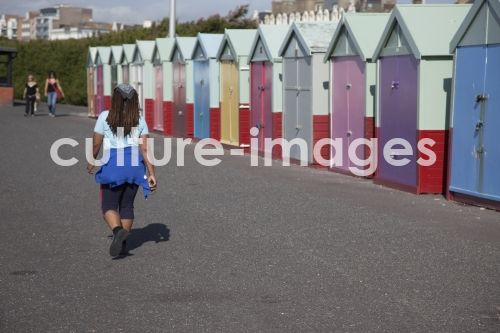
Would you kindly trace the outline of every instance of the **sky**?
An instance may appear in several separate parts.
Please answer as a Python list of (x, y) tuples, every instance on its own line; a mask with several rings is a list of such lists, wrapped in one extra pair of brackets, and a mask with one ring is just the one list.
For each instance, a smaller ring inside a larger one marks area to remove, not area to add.
[[(89, 7), (93, 9), (94, 21), (103, 22), (117, 22), (129, 24), (141, 24), (146, 20), (159, 20), (169, 15), (169, 0), (61, 0), (60, 2), (47, 0), (0, 0), (0, 14), (12, 14), (23, 15), (29, 10), (37, 10), (45, 7), (49, 7), (59, 3), (63, 3), (76, 6)], [(183, 21), (193, 20), (215, 14), (226, 14), (240, 4), (250, 4), (250, 10), (266, 10), (270, 9), (272, 0), (177, 0), (177, 6), (178, 20)], [(453, 0), (429, 0), (428, 2), (437, 3), (450, 2)], [(411, 0), (400, 0), (399, 3), (407, 3)]]
[[(93, 12), (94, 21), (111, 22), (117, 22), (129, 24), (140, 24), (145, 20), (159, 20), (169, 15), (169, 0), (62, 0), (59, 2), (55, 1), (37, 0), (0, 0), (0, 14), (12, 14), (23, 15), (29, 10), (38, 10), (45, 7), (49, 7), (59, 3), (64, 3), (70, 5), (92, 8)], [(219, 13), (224, 15), (229, 11), (233, 9), (240, 4), (250, 4), (251, 12), (255, 9), (262, 10), (270, 9), (272, 0), (181, 0), (177, 0), (177, 8), (178, 20), (182, 21), (193, 20)]]

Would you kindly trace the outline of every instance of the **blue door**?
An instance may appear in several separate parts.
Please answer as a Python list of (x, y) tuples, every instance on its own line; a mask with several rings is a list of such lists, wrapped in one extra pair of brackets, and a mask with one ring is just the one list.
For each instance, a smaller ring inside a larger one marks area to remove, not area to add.
[(485, 102), (484, 141), (484, 181), (482, 185), (484, 195), (489, 199), (500, 201), (500, 106), (500, 45), (488, 46), (487, 53), (486, 79), (485, 88), (487, 100)]
[(484, 181), (483, 169), (484, 165), (484, 128), (486, 112), (485, 103), (480, 97), (485, 95), (485, 77), (487, 49), (485, 46), (475, 46), (471, 47), (459, 47), (456, 54), (455, 83), (452, 143), (452, 165), (450, 191), (475, 196), (482, 196)]
[(201, 139), (209, 138), (210, 124), (210, 116), (209, 112), (210, 102), (209, 98), (210, 94), (209, 77), (209, 61), (194, 61), (194, 81), (195, 85), (194, 98), (194, 137)]

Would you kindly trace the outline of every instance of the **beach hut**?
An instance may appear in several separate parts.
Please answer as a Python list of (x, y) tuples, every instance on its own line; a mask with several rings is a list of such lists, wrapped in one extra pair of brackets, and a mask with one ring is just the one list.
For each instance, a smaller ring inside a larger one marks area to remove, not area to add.
[(96, 85), (96, 100), (95, 104), (96, 112), (97, 117), (102, 111), (107, 110), (111, 107), (111, 47), (97, 47), (96, 59), (95, 63), (97, 68)]
[[(259, 129), (259, 142), (258, 149), (262, 154), (265, 150), (265, 138), (274, 139), (282, 138), (282, 112), (283, 86), (282, 77), (283, 69), (282, 58), (278, 55), (280, 46), (288, 32), (289, 27), (284, 25), (278, 26), (271, 26), (261, 25), (258, 30), (250, 52), (249, 60), (251, 77), (250, 82), (250, 102), (251, 116), (250, 127), (255, 127)], [(279, 156), (281, 152), (279, 149), (276, 153)]]
[(180, 138), (193, 138), (193, 92), (194, 88), (193, 73), (193, 64), (192, 57), (197, 38), (193, 37), (176, 37), (170, 56), (173, 68), (173, 76), (172, 80), (173, 92), (172, 127), (172, 136)]
[[(295, 139), (301, 139), (306, 145), (307, 151), (297, 144), (293, 145), (289, 151), (283, 151), (283, 155), (297, 161), (313, 164), (317, 162), (313, 158), (313, 147), (320, 139), (326, 139), (330, 137), (329, 122), (329, 66), (323, 60), (329, 43), (337, 27), (337, 23), (318, 23), (294, 22), (283, 42), (279, 54), (283, 59), (284, 96), (283, 101), (283, 138), (290, 143)], [(329, 159), (330, 148), (326, 145), (321, 152), (323, 159)]]
[(256, 30), (248, 29), (226, 29), (223, 40), (217, 54), (217, 59), (220, 63), (220, 89), (221, 115), (220, 122), (221, 126), (220, 138), (222, 143), (233, 146), (248, 147), (250, 142), (249, 82), (249, 72), (248, 59), (250, 51), (251, 43), (254, 39), (256, 34)]
[(169, 59), (170, 53), (173, 47), (175, 40), (174, 38), (157, 38), (153, 54), (154, 76), (154, 113), (146, 115), (150, 117), (146, 122), (154, 124), (153, 125), (152, 129), (169, 135), (172, 133), (167, 130), (171, 124), (172, 96), (172, 65)]
[(128, 84), (132, 82), (131, 77), (132, 76), (131, 71), (131, 65), (129, 65), (133, 63), (133, 58), (137, 47), (136, 44), (124, 44), (123, 46), (124, 56), (122, 64), (122, 69), (123, 83), (127, 83)]
[[(330, 127), (332, 140), (342, 140), (342, 151), (331, 150), (332, 157), (336, 154), (342, 157), (342, 161), (339, 165), (331, 166), (334, 171), (350, 174), (350, 168), (357, 166), (349, 158), (349, 148), (354, 141), (364, 138), (370, 140), (374, 138), (375, 124), (374, 118), (375, 114), (377, 70), (376, 63), (372, 59), (376, 47), (381, 37), (389, 18), (389, 14), (383, 13), (345, 13), (333, 37), (325, 57), (325, 62), (330, 61), (331, 69), (331, 98), (331, 123)], [(358, 158), (365, 160), (375, 154), (362, 146), (357, 152)]]
[(97, 51), (97, 47), (89, 47), (87, 58), (87, 92), (88, 114), (89, 117), (96, 117), (95, 108), (95, 100), (96, 82), (95, 75), (96, 69), (95, 62)]
[[(223, 38), (223, 34), (207, 34), (199, 33), (197, 38), (192, 57), (194, 62), (193, 66), (194, 82), (194, 137), (199, 139), (212, 138), (220, 141), (220, 125), (217, 121), (220, 117), (220, 111), (219, 104), (220, 100), (219, 93), (219, 80), (220, 68), (219, 64), (216, 60), (217, 53)], [(211, 121), (212, 117), (216, 120)]]
[(111, 79), (112, 89), (114, 89), (118, 84), (123, 83), (123, 74), (122, 65), (125, 57), (124, 56), (123, 45), (119, 45), (115, 46), (111, 46), (112, 59), (111, 62)]
[[(378, 86), (379, 92), (379, 106), (376, 123), (376, 129), (379, 146), (378, 167), (375, 177), (376, 183), (419, 194), (424, 193), (441, 193), (445, 190), (448, 130), (453, 66), (453, 58), (449, 51), (450, 42), (471, 6), (469, 5), (398, 5), (393, 11), (373, 58), (378, 60), (379, 72)], [(423, 148), (418, 145), (423, 140), (432, 140), (432, 144), (428, 143)], [(436, 161), (427, 165), (435, 154)], [(396, 138), (400, 143), (394, 144)]]
[[(148, 41), (142, 40), (136, 42), (137, 47), (136, 47), (133, 59), (133, 63), (134, 79), (133, 84), (139, 95), (139, 102), (141, 106), (142, 113), (147, 119), (148, 115), (154, 113), (154, 102), (153, 75), (154, 75), (152, 62), (153, 52), (155, 45), (155, 41)], [(148, 126), (153, 128), (153, 124), (149, 123)]]
[(496, 209), (500, 209), (500, 146), (499, 142), (500, 112), (500, 0), (477, 0), (470, 11), (451, 43), (451, 51), (455, 53), (454, 97), (453, 102), (450, 191), (452, 199), (490, 207)]

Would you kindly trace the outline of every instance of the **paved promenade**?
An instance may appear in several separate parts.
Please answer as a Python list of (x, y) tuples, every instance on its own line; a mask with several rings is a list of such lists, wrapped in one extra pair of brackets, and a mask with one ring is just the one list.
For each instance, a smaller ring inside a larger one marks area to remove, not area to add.
[[(370, 182), (316, 169), (293, 167), (251, 168), (249, 157), (223, 157), (221, 165), (211, 168), (202, 167), (194, 161), (193, 146), (187, 147), (186, 166), (179, 169), (172, 164), (158, 169), (159, 191), (146, 202), (140, 196), (136, 202), (136, 227), (130, 239), (132, 256), (112, 261), (108, 254), (110, 233), (101, 218), (98, 203), (98, 186), (85, 171), (84, 138), (91, 136), (94, 121), (85, 117), (80, 108), (59, 106), (57, 119), (43, 113), (31, 118), (23, 117), (23, 106), (0, 109), (4, 144), (0, 152), (0, 332), (391, 332), (500, 332), (500, 213), (448, 202), (438, 196), (416, 196), (376, 186)], [(60, 149), (63, 158), (77, 157), (81, 163), (71, 168), (56, 167), (49, 155), (50, 144), (62, 137), (75, 138), (81, 145)]]

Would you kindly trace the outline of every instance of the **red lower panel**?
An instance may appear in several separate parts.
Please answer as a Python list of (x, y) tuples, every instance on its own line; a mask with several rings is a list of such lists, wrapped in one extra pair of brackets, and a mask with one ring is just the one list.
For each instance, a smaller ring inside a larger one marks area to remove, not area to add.
[(98, 99), (97, 95), (94, 95), (93, 100), (94, 98), (94, 112), (96, 117), (98, 117), (100, 113), (103, 110), (99, 110), (98, 107)]
[[(317, 142), (321, 140), (330, 138), (330, 115), (313, 115), (313, 149)], [(321, 156), (326, 160), (330, 159), (330, 147), (326, 144), (321, 150)], [(314, 160), (314, 164), (318, 164), (316, 160)]]
[[(383, 148), (382, 148), (379, 140), (380, 138), (380, 129), (379, 127), (375, 127), (374, 137), (378, 140), (377, 143), (376, 150), (377, 148), (377, 153), (378, 155), (380, 151), (381, 152), (383, 153)], [(377, 167), (373, 176), (373, 178), (378, 178), (379, 174), (379, 168)]]
[[(272, 134), (272, 138), (274, 139), (278, 139), (283, 138), (282, 121), (282, 117), (283, 113), (279, 112), (281, 113), (272, 113), (273, 129)], [(273, 157), (278, 158), (282, 158), (282, 147), (280, 146), (275, 146), (273, 149)]]
[(172, 116), (173, 102), (171, 101), (165, 101), (163, 102), (164, 122), (164, 134), (168, 136), (172, 136)]
[(239, 122), (240, 136), (240, 145), (250, 145), (250, 128), (251, 116), (250, 109), (245, 107), (240, 106)]
[(147, 125), (151, 132), (153, 130), (154, 122), (154, 100), (150, 99), (145, 99), (144, 117)]
[(104, 96), (104, 110), (110, 110), (111, 108), (111, 96)]
[[(448, 146), (449, 132), (445, 130), (435, 130), (431, 131), (418, 131), (418, 140), (427, 139), (433, 139), (436, 143), (432, 148), (428, 147), (431, 150), (436, 154), (437, 160), (435, 164), (427, 167), (423, 166), (418, 166), (418, 193), (439, 194), (446, 193), (446, 189), (448, 165)], [(419, 152), (418, 156), (426, 161), (429, 157), (428, 156)]]
[(0, 107), (11, 106), (13, 105), (14, 101), (14, 89), (10, 87), (0, 87)]
[[(375, 118), (373, 117), (365, 117), (365, 125), (364, 134), (365, 139), (370, 140), (374, 138), (375, 138)], [(369, 158), (371, 152), (369, 147), (365, 146), (364, 152), (365, 154), (365, 158)], [(371, 155), (374, 157), (377, 155), (373, 154)], [(367, 177), (367, 178), (371, 178), (374, 176), (369, 176), (371, 177)]]
[(210, 111), (210, 138), (220, 141), (220, 108), (211, 108)]
[(186, 106), (186, 113), (187, 111), (186, 118), (186, 138), (193, 138), (194, 136), (194, 104), (192, 103), (187, 103)]

